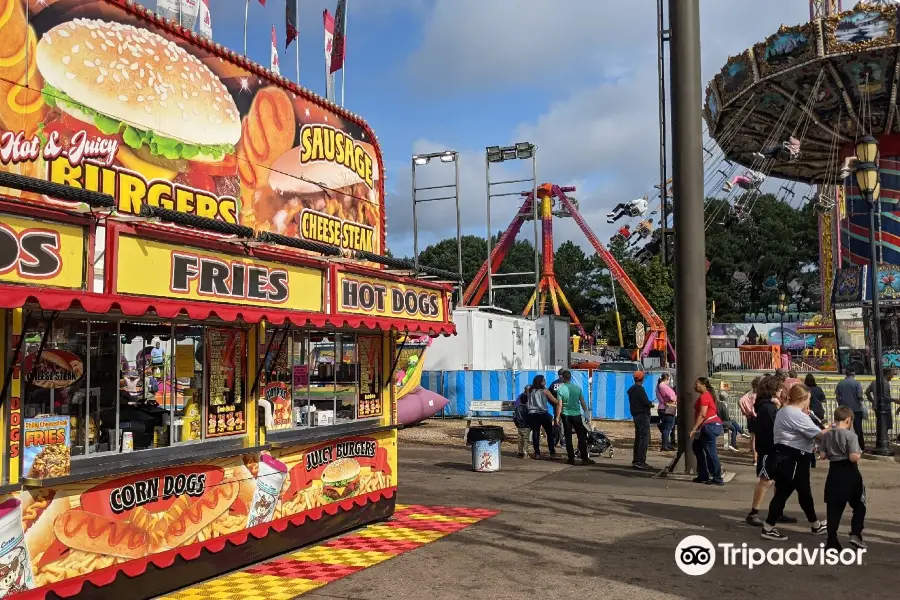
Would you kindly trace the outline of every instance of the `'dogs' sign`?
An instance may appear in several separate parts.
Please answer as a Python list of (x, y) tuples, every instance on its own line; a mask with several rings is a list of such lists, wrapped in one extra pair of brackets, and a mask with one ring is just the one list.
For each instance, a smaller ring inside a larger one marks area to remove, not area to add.
[(349, 273), (339, 272), (337, 278), (338, 312), (345, 313), (433, 321), (445, 321), (444, 295), (441, 291), (423, 287), (406, 285), (390, 281), (358, 276)]
[(0, 281), (13, 283), (72, 288), (80, 288), (84, 286), (85, 256), (85, 233), (82, 227), (58, 223), (41, 222), (6, 214), (0, 216)]
[[(104, 0), (61, 0), (45, 1), (0, 0), (0, 170), (44, 179), (67, 186), (112, 194), (119, 212), (136, 213), (147, 204), (349, 249), (380, 253), (383, 230), (382, 188), (377, 149), (366, 128), (325, 107), (323, 103), (271, 82), (131, 14), (120, 5)], [(5, 193), (45, 203), (40, 195), (0, 189)]]

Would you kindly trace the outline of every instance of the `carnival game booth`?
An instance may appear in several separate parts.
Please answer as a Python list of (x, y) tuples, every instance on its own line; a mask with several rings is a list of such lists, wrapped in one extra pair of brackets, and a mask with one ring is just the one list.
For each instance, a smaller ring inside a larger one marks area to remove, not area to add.
[(397, 483), (395, 371), (401, 334), (452, 335), (448, 286), (399, 275), (413, 265), (384, 256), (383, 162), (373, 134), (363, 120), (129, 1), (47, 0), (41, 3), (0, 0), (0, 71), (0, 246), (1, 445), (4, 451), (0, 492), (0, 597), (148, 598), (392, 514)]

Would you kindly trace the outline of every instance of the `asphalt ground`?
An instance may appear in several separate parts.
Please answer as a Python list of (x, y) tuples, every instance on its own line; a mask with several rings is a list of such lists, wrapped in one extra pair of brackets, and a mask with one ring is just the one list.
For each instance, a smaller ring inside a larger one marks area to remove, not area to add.
[[(861, 566), (760, 566), (753, 568), (721, 565), (721, 557), (709, 573), (694, 577), (683, 574), (675, 563), (675, 548), (686, 535), (703, 535), (711, 541), (766, 549), (795, 547), (799, 542), (810, 551), (824, 542), (824, 536), (813, 536), (803, 524), (779, 527), (791, 537), (786, 543), (761, 540), (758, 529), (744, 524), (755, 481), (749, 454), (725, 456), (723, 464), (737, 476), (722, 488), (658, 478), (630, 469), (630, 453), (620, 448), (614, 459), (600, 458), (594, 467), (568, 466), (563, 462), (519, 460), (505, 443), (500, 473), (471, 472), (471, 454), (465, 447), (425, 445), (401, 440), (398, 503), (455, 506), (498, 509), (500, 514), (457, 533), (303, 595), (304, 600), (349, 599), (359, 600), (488, 598), (492, 600), (532, 598), (548, 599), (601, 598), (607, 599), (788, 598), (794, 600), (832, 598), (898, 599), (900, 583), (900, 512), (900, 464), (865, 461), (861, 466), (869, 493), (865, 537), (869, 547)], [(821, 463), (813, 472), (813, 489), (821, 519), (826, 510), (822, 497), (827, 467)], [(805, 521), (794, 497), (785, 512)], [(650, 463), (662, 467), (670, 457), (651, 452)], [(841, 527), (845, 548), (849, 522), (847, 512)]]

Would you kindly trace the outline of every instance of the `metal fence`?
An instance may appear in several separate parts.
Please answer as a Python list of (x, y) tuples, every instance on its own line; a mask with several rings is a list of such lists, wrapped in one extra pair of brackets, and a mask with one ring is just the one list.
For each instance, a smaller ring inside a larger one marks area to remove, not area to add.
[[(751, 380), (745, 380), (733, 381), (728, 379), (731, 389), (725, 393), (728, 395), (727, 403), (730, 417), (746, 428), (747, 421), (741, 412), (739, 406), (739, 398), (751, 390)], [(830, 421), (835, 410), (838, 406), (835, 396), (836, 381), (817, 381), (818, 385), (822, 388), (826, 396), (825, 412), (827, 421)], [(871, 403), (867, 403), (868, 414), (863, 423), (863, 430), (867, 440), (874, 442), (876, 435), (876, 418)], [(892, 385), (892, 397), (900, 391), (900, 386)], [(896, 431), (896, 427), (891, 433), (892, 439)]]

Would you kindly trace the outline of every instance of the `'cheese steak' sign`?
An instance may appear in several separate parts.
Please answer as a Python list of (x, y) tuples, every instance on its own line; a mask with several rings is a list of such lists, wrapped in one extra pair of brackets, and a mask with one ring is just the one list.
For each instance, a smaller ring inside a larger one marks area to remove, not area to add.
[(116, 277), (116, 289), (118, 293), (209, 301), (257, 306), (269, 306), (294, 310), (317, 312), (323, 310), (323, 271), (297, 266), (278, 264), (247, 257), (195, 250), (152, 240), (143, 240), (133, 236), (120, 236), (118, 246), (119, 250)]
[(83, 287), (85, 257), (84, 229), (77, 226), (55, 223), (39, 222), (11, 215), (0, 215), (0, 281), (7, 282), (73, 288)]
[(363, 277), (349, 273), (339, 272), (337, 277), (339, 308), (339, 312), (344, 313), (379, 316), (428, 321), (443, 321), (445, 317), (445, 305), (443, 292), (428, 288), (402, 284), (392, 281)]

